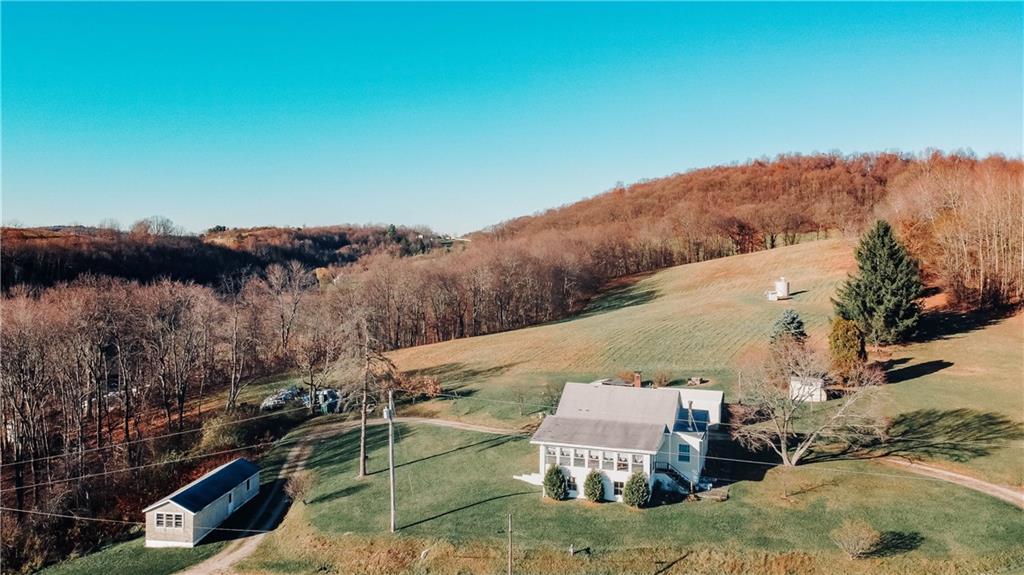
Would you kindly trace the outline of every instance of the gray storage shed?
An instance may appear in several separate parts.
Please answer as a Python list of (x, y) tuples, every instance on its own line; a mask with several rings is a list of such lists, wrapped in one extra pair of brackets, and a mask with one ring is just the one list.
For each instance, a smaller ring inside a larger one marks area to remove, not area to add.
[(144, 509), (146, 520), (146, 547), (193, 547), (259, 492), (259, 467), (244, 458), (238, 458), (215, 469)]

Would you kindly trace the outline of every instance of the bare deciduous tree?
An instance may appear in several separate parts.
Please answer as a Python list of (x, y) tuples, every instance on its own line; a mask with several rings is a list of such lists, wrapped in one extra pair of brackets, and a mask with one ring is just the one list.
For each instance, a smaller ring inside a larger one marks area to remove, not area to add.
[(770, 449), (778, 455), (784, 465), (795, 466), (812, 449), (828, 442), (856, 444), (881, 436), (882, 423), (871, 414), (870, 400), (874, 397), (876, 381), (871, 379), (869, 371), (864, 373), (856, 386), (845, 389), (839, 398), (825, 404), (813, 404), (799, 394), (794, 397), (790, 391), (790, 377), (827, 378), (824, 359), (802, 345), (787, 345), (773, 353), (762, 368), (743, 380), (741, 408), (737, 410), (737, 420), (731, 430), (733, 438), (747, 448), (757, 450)]

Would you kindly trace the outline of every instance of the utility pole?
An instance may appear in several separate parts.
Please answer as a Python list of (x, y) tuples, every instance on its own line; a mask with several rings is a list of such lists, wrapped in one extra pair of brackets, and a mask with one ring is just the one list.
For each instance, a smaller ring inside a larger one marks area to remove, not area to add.
[(384, 414), (385, 418), (388, 422), (389, 440), (389, 467), (390, 489), (390, 533), (396, 532), (396, 506), (395, 481), (394, 430), (395, 410), (393, 400), (393, 391), (389, 389), (388, 396), (388, 405), (385, 409)]
[(508, 513), (508, 527), (507, 531), (508, 535), (508, 546), (507, 569), (507, 575), (513, 575), (513, 550), (512, 527), (512, 514)]

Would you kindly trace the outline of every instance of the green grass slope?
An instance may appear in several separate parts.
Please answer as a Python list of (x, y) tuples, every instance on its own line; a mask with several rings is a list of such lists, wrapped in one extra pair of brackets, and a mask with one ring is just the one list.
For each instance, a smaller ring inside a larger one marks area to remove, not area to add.
[[(400, 368), (438, 376), (445, 388), (478, 398), (517, 402), (521, 393), (536, 402), (547, 385), (612, 375), (620, 371), (640, 369), (648, 379), (657, 371), (667, 372), (674, 380), (697, 376), (712, 380), (709, 388), (726, 390), (728, 396), (735, 386), (737, 365), (746, 357), (760, 353), (772, 323), (787, 306), (799, 311), (815, 341), (823, 343), (832, 309), (830, 300), (837, 286), (853, 268), (852, 245), (845, 239), (832, 239), (671, 268), (652, 274), (628, 286), (609, 292), (580, 317), (520, 330), (402, 350), (393, 355)], [(519, 406), (458, 400), (457, 406), (445, 405), (445, 415), (490, 422), (521, 419)], [(795, 298), (782, 302), (768, 302), (763, 295), (780, 275), (790, 279)]]

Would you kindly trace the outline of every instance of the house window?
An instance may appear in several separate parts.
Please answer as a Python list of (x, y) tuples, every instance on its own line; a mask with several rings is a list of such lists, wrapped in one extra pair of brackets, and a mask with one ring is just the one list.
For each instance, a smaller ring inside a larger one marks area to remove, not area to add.
[(588, 467), (594, 469), (600, 469), (600, 460), (601, 456), (600, 451), (594, 450), (588, 450)]
[(571, 452), (569, 448), (559, 448), (559, 464), (565, 466), (571, 465)]
[(545, 461), (546, 465), (553, 465), (557, 463), (557, 459), (556, 448), (551, 446), (545, 446)]
[(584, 467), (585, 463), (584, 461), (585, 455), (585, 450), (579, 449), (575, 449), (574, 454), (573, 467)]
[(628, 471), (629, 463), (629, 454), (619, 453), (617, 459), (616, 470), (621, 471)]
[(680, 443), (678, 446), (677, 462), (690, 462), (690, 445), (685, 443)]
[(632, 455), (632, 471), (635, 472), (644, 470), (643, 462), (643, 455), (637, 454)]
[(613, 494), (617, 496), (621, 496), (623, 494), (624, 482), (614, 481), (613, 484)]
[(567, 478), (567, 484), (568, 490), (573, 491), (578, 491), (577, 483), (575, 477), (570, 474)]
[(603, 452), (602, 467), (606, 470), (613, 470), (615, 463), (615, 456), (614, 452)]

